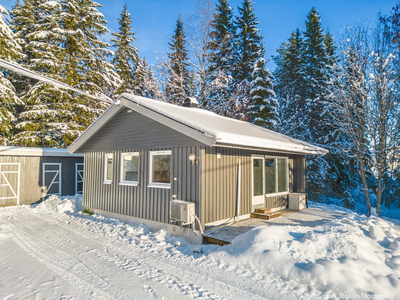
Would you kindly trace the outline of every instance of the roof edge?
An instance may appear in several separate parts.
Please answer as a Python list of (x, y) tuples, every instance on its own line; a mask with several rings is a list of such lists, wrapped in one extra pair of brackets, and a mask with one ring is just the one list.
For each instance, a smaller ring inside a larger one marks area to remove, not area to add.
[(83, 154), (77, 153), (71, 154), (66, 150), (68, 149), (52, 148), (27, 147), (2, 146), (0, 148), (0, 156), (6, 155), (9, 156), (35, 156), (58, 157), (83, 157)]
[(323, 148), (315, 146), (318, 150), (303, 151), (301, 150), (296, 151), (295, 149), (291, 150), (292, 149), (281, 149), (261, 147), (245, 146), (247, 145), (231, 144), (219, 142), (218, 142), (213, 146), (217, 147), (232, 148), (236, 148), (249, 150), (262, 151), (276, 152), (288, 154), (309, 155), (323, 156), (329, 153), (329, 151)]
[[(121, 103), (126, 107), (131, 109), (149, 118), (164, 125), (196, 140), (208, 146), (213, 146), (217, 139), (214, 137), (210, 136), (205, 133), (195, 129), (189, 126), (162, 114), (138, 103), (134, 102), (134, 100), (130, 99), (124, 97), (123, 93), (120, 98)], [(130, 95), (131, 98), (144, 98), (139, 96), (134, 95)], [(150, 101), (158, 101), (156, 100), (150, 99)]]
[(79, 150), (83, 145), (86, 142), (116, 114), (124, 107), (120, 105), (120, 97), (110, 105), (97, 119), (86, 128), (86, 130), (81, 133), (67, 149), (70, 154), (71, 154)]

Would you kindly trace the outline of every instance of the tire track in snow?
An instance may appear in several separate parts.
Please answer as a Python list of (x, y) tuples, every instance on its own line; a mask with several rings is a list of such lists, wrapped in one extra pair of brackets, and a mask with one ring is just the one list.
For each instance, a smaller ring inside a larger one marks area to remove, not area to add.
[[(224, 299), (218, 293), (222, 295), (229, 291), (230, 297), (234, 295), (239, 299), (278, 299), (253, 285), (256, 283), (249, 278), (228, 278), (220, 272), (224, 271), (211, 266), (205, 259), (194, 261), (192, 257), (185, 254), (172, 254), (165, 248), (160, 251), (154, 251), (155, 247), (161, 247), (157, 242), (149, 240), (147, 245), (143, 245), (129, 244), (114, 236), (109, 236), (110, 232), (105, 232), (103, 226), (109, 225), (96, 220), (88, 220), (84, 218), (59, 214), (55, 215), (47, 212), (32, 213), (28, 210), (25, 216), (29, 221), (30, 232), (34, 233), (39, 228), (48, 230), (50, 235), (59, 236), (61, 231), (57, 229), (57, 225), (67, 230), (62, 242), (68, 241), (83, 247), (76, 238), (74, 241), (74, 235), (78, 235), (92, 243), (102, 245), (96, 249), (86, 249), (75, 254), (80, 255), (94, 251), (99, 258), (115, 264), (118, 268), (131, 271), (141, 278), (146, 281), (146, 285), (142, 285), (143, 289), (147, 291), (150, 298), (159, 298), (156, 291), (148, 284), (152, 282), (177, 291), (182, 294), (195, 298), (208, 299)], [(97, 223), (101, 226), (91, 227), (89, 232), (89, 222)], [(62, 247), (60, 240), (53, 241), (58, 247)], [(77, 251), (78, 247), (71, 246), (71, 251)], [(117, 298), (118, 293), (113, 293), (113, 298)], [(32, 223), (32, 218), (37, 218), (37, 221)], [(18, 226), (24, 221), (18, 220)], [(105, 248), (111, 251), (99, 251)], [(22, 217), (22, 213), (18, 218)]]
[[(222, 285), (219, 289), (222, 293), (228, 289), (231, 293), (234, 289), (239, 299), (253, 299), (258, 296), (261, 299), (279, 299), (254, 286), (254, 281), (249, 282), (243, 278), (237, 280), (233, 280), (217, 274), (206, 269), (200, 265), (196, 265), (194, 271), (187, 265), (191, 263), (186, 255), (182, 254), (171, 263), (171, 258), (167, 256), (160, 257), (158, 250), (154, 254), (151, 249), (142, 248), (136, 247), (135, 252), (140, 250), (140, 256), (134, 260), (130, 260), (127, 265), (131, 265), (131, 269), (140, 276), (151, 280), (163, 283), (166, 287), (170, 287), (196, 297), (210, 299), (220, 299), (225, 297), (219, 296), (213, 292), (205, 290), (204, 288), (194, 284), (191, 282), (208, 282), (216, 289), (216, 281)], [(95, 235), (90, 235), (86, 232), (79, 230), (74, 232), (86, 238), (91, 239), (95, 238), (98, 242), (110, 249), (123, 255), (131, 258), (133, 251), (123, 249), (126, 247), (116, 247), (116, 243), (111, 243), (104, 239), (100, 239)], [(114, 262), (119, 268), (128, 268), (127, 266), (121, 267), (124, 262), (113, 257), (111, 262)], [(192, 279), (188, 282), (173, 275), (183, 273), (190, 273), (184, 277)], [(57, 219), (59, 225), (71, 231), (70, 221), (67, 226), (66, 224)], [(73, 218), (68, 217), (69, 221), (73, 220), (80, 230), (82, 225)], [(167, 266), (157, 265), (154, 264), (162, 258), (162, 264)], [(146, 268), (138, 267), (146, 264)], [(157, 271), (150, 271), (156, 267)], [(92, 222), (98, 222), (93, 219)], [(127, 246), (125, 244), (118, 246)], [(160, 273), (160, 268), (163, 268)]]
[[(46, 266), (72, 285), (85, 294), (92, 300), (94, 296), (97, 299), (115, 299), (115, 297), (102, 290), (107, 286), (106, 282), (91, 272), (89, 270), (82, 262), (77, 261), (67, 254), (47, 245), (45, 243), (38, 241), (34, 241), (34, 239), (17, 226), (11, 222), (3, 225), (3, 228), (7, 229), (9, 234), (12, 238), (23, 250)], [(100, 287), (92, 284), (92, 282), (96, 282), (100, 283)], [(79, 274), (79, 277), (72, 272), (66, 270), (74, 270), (74, 272)], [(82, 277), (92, 279), (88, 281), (82, 279)]]

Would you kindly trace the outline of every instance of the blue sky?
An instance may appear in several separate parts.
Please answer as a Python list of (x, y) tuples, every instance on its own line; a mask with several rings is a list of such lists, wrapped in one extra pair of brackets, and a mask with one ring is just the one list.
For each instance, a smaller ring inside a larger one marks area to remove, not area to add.
[[(264, 42), (266, 50), (266, 58), (270, 60), (268, 67), (275, 68), (270, 55), (276, 55), (276, 50), (282, 42), (288, 39), (292, 31), (298, 27), (304, 31), (306, 16), (314, 5), (320, 13), (323, 28), (329, 27), (334, 36), (339, 36), (341, 28), (362, 20), (369, 22), (373, 25), (377, 19), (377, 13), (389, 14), (397, 0), (262, 0), (255, 0), (254, 8), (259, 21), (259, 27), (264, 37)], [(133, 20), (133, 29), (136, 33), (136, 40), (134, 44), (139, 50), (140, 57), (146, 57), (147, 63), (155, 64), (157, 57), (165, 57), (168, 50), (168, 44), (175, 28), (177, 16), (181, 13), (184, 21), (194, 12), (194, 0), (96, 0), (104, 6), (100, 9), (108, 23), (108, 27), (111, 32), (119, 30), (117, 20), (125, 2)], [(229, 0), (236, 16), (238, 6), (240, 6), (243, 0)], [(8, 9), (16, 2), (13, 0), (1, 0), (0, 4)], [(108, 41), (112, 35), (108, 34), (101, 38)]]

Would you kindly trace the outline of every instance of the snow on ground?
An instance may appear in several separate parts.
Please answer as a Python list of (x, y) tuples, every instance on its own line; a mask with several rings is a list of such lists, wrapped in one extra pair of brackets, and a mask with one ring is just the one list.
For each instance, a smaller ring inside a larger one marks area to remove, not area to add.
[[(190, 299), (306, 299), (318, 298), (331, 299), (394, 299), (400, 295), (400, 225), (373, 216), (369, 218), (349, 211), (342, 217), (314, 227), (294, 225), (290, 226), (269, 225), (256, 228), (236, 238), (231, 245), (222, 246), (210, 245), (190, 245), (183, 239), (169, 236), (163, 230), (151, 233), (145, 225), (128, 224), (98, 215), (81, 214), (81, 199), (77, 197), (60, 198), (53, 196), (37, 206), (25, 206), (0, 208), (0, 298), (5, 299)], [(313, 207), (337, 211), (338, 207), (312, 203)]]

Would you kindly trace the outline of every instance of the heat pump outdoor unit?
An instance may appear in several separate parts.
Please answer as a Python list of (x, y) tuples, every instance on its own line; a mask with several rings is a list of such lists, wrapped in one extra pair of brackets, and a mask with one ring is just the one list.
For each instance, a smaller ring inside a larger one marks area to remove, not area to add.
[(172, 220), (179, 221), (189, 224), (189, 223), (193, 223), (195, 220), (194, 216), (195, 212), (195, 203), (186, 201), (178, 200), (172, 200), (170, 203), (170, 216)]
[(298, 193), (292, 193), (290, 194), (289, 195), (289, 209), (294, 210), (301, 210), (305, 208), (306, 204), (306, 194)]

